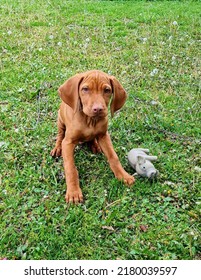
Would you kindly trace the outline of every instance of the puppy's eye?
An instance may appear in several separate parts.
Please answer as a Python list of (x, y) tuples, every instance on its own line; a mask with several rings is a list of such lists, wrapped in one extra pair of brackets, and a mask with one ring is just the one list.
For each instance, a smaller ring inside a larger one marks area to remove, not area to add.
[(90, 89), (86, 86), (85, 85), (82, 89), (83, 92), (87, 93), (89, 90)]
[(109, 87), (105, 87), (107, 88), (104, 88), (104, 93), (108, 94), (111, 93), (111, 89)]

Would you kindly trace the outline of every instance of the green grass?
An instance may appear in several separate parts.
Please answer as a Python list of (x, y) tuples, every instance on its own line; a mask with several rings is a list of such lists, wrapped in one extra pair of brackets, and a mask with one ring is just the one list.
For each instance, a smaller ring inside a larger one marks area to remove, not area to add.
[[(1, 172), (0, 209), (1, 213), (0, 228), (1, 233), (0, 250), (0, 258), (19, 259), (200, 259), (200, 202), (201, 160), (200, 137), (201, 133), (200, 57), (201, 5), (199, 1), (86, 1), (26, 1), (2, 0), (0, 8), (0, 97), (1, 127), (0, 136), (1, 148), (0, 166)], [(69, 206), (64, 202), (65, 184), (62, 159), (57, 161), (49, 155), (54, 144), (57, 130), (56, 125), (57, 110), (60, 102), (56, 89), (69, 77), (76, 73), (91, 69), (99, 69), (115, 75), (129, 93), (129, 97), (125, 106), (110, 122), (109, 130), (116, 150), (123, 165), (128, 172), (135, 173), (127, 163), (126, 154), (132, 147), (146, 147), (159, 158), (155, 165), (161, 171), (158, 181), (152, 183), (145, 179), (137, 177), (135, 185), (131, 188), (126, 187), (115, 179), (103, 155), (96, 156), (86, 149), (79, 147), (76, 151), (76, 162), (85, 199), (85, 205)]]

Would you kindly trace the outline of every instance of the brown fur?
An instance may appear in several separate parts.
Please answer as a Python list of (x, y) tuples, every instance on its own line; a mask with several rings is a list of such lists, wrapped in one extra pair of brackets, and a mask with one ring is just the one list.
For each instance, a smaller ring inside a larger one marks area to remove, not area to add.
[(117, 155), (114, 150), (112, 144), (108, 131), (108, 107), (110, 103), (111, 116), (124, 105), (127, 96), (125, 91), (116, 78), (98, 70), (93, 70), (87, 72), (75, 75), (65, 82), (59, 89), (59, 93), (62, 101), (58, 115), (58, 133), (55, 147), (51, 152), (51, 156), (63, 156), (65, 174), (67, 187), (66, 198), (66, 202), (78, 203), (83, 201), (83, 196), (79, 184), (78, 173), (74, 161), (74, 150), (77, 144), (81, 142), (89, 142), (93, 152), (98, 152), (103, 151), (116, 178), (123, 180), (125, 184), (130, 185), (134, 183), (134, 178), (123, 169)]

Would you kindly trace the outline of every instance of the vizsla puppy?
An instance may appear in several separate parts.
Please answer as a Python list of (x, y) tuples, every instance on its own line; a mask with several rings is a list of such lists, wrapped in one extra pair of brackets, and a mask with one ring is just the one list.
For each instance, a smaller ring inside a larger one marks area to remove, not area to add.
[(125, 91), (116, 78), (98, 70), (93, 70), (87, 72), (75, 75), (66, 81), (58, 90), (62, 101), (58, 115), (58, 133), (55, 148), (51, 151), (51, 155), (57, 157), (62, 154), (64, 165), (67, 188), (66, 195), (66, 202), (78, 203), (83, 201), (83, 197), (79, 182), (78, 173), (74, 161), (74, 150), (77, 144), (81, 142), (91, 142), (92, 152), (98, 152), (103, 151), (116, 178), (123, 180), (125, 184), (130, 185), (134, 183), (134, 178), (124, 170), (113, 147), (108, 131), (108, 106), (110, 103), (111, 116), (124, 105), (127, 96)]

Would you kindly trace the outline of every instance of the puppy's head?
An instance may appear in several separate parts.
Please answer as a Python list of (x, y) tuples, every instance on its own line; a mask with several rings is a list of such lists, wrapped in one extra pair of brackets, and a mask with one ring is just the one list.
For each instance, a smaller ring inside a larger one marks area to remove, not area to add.
[(113, 116), (115, 112), (121, 108), (124, 104), (126, 100), (127, 94), (122, 86), (116, 78), (105, 73), (101, 71), (96, 70), (92, 70), (84, 73), (78, 74), (72, 77), (65, 82), (59, 89), (59, 93), (62, 100), (72, 108), (74, 112), (81, 109), (86, 116), (93, 117), (105, 117), (108, 113), (108, 106), (110, 102), (111, 115)]

